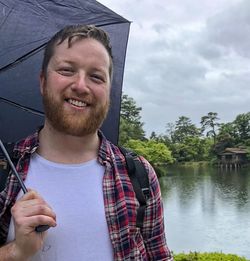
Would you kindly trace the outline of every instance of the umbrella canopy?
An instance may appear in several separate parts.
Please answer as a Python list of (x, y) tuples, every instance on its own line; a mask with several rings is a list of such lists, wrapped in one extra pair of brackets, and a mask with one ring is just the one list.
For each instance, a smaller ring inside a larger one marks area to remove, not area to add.
[(0, 0), (0, 138), (6, 143), (18, 140), (32, 133), (38, 126), (43, 124), (44, 119), (42, 102), (39, 87), (39, 75), (41, 67), (44, 46), (52, 36), (66, 25), (81, 24), (93, 24), (102, 28), (109, 33), (111, 41), (114, 59), (114, 75), (111, 93), (111, 106), (109, 114), (102, 127), (103, 132), (112, 142), (117, 143), (118, 138), (120, 107), (123, 75), (126, 51), (130, 22), (96, 1), (92, 0)]

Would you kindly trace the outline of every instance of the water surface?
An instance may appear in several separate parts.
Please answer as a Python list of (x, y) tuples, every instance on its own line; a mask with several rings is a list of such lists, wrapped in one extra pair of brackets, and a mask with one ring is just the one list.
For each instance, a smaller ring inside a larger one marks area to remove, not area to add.
[(233, 253), (250, 259), (250, 169), (243, 169), (239, 171), (223, 172), (216, 168), (208, 167), (178, 167), (167, 167), (167, 176), (160, 179), (164, 204), (165, 220), (167, 238), (170, 249), (177, 253), (181, 252), (198, 251), (206, 252), (217, 251), (227, 253)]

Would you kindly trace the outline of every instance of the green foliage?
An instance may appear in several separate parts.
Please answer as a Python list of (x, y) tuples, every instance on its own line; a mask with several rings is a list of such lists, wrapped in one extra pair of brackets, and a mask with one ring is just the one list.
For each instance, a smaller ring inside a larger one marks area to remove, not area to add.
[(169, 147), (172, 152), (175, 159), (179, 162), (187, 161), (204, 160), (204, 154), (206, 150), (204, 141), (200, 137), (200, 131), (191, 121), (188, 117), (181, 116), (174, 124), (170, 123), (167, 124), (167, 136), (164, 143)]
[(246, 146), (245, 148), (247, 152), (247, 155), (246, 156), (248, 161), (250, 161), (250, 146)]
[(217, 128), (220, 124), (217, 121), (219, 120), (218, 115), (216, 112), (209, 112), (207, 115), (202, 117), (201, 120), (201, 130), (202, 134), (205, 130), (209, 129), (208, 130), (206, 134), (207, 137), (213, 137), (215, 144), (216, 138), (216, 126)]
[(156, 133), (154, 132), (152, 132), (150, 138), (150, 140), (153, 140), (157, 142), (165, 144), (171, 151), (171, 149), (172, 142), (171, 139), (166, 135), (156, 135)]
[(141, 122), (141, 118), (140, 113), (142, 108), (136, 106), (136, 103), (133, 98), (132, 98), (127, 95), (123, 95), (122, 98), (121, 107), (120, 118), (119, 139), (119, 145), (123, 145), (130, 139), (140, 140), (144, 140), (145, 138), (145, 133), (143, 129), (143, 123)]
[[(119, 143), (120, 145), (130, 147), (146, 158), (153, 164), (165, 162), (170, 163), (174, 161), (180, 162), (209, 161), (216, 159), (217, 155), (229, 147), (250, 147), (250, 112), (244, 114), (239, 114), (233, 122), (223, 123), (218, 123), (219, 118), (217, 112), (210, 112), (206, 115), (201, 117), (200, 127), (196, 127), (189, 118), (185, 116), (181, 116), (173, 123), (167, 123), (165, 134), (158, 135), (153, 131), (150, 136), (148, 143), (143, 128), (143, 123), (140, 115), (142, 108), (137, 106), (133, 98), (123, 94), (121, 105)], [(250, 149), (249, 151), (249, 161), (250, 159)], [(206, 137), (202, 136), (204, 132)], [(167, 153), (164, 149), (167, 148)]]
[(227, 123), (222, 123), (219, 128), (219, 131), (218, 140), (223, 140), (224, 137), (228, 138), (229, 136), (232, 140), (233, 139), (236, 137), (236, 131), (235, 124), (231, 122)]
[(150, 136), (150, 139), (155, 140), (157, 140), (157, 136), (155, 132), (153, 131)]
[(211, 152), (211, 148), (213, 144), (213, 140), (210, 138), (190, 137), (186, 137), (183, 143), (176, 143), (169, 147), (172, 151), (174, 157), (178, 162), (189, 161), (198, 161), (209, 160), (211, 156), (210, 154)]
[(234, 123), (236, 136), (235, 138), (237, 143), (240, 143), (245, 140), (250, 139), (250, 112), (243, 114), (239, 114), (236, 118), (233, 123)]
[(171, 131), (171, 138), (173, 143), (183, 143), (186, 138), (189, 137), (195, 137), (199, 136), (199, 130), (191, 121), (188, 117), (182, 116), (176, 121), (176, 122), (174, 126), (170, 124), (168, 125), (171, 129), (172, 128), (174, 127), (174, 131), (173, 129), (169, 130)]
[[(219, 135), (218, 133), (217, 141), (213, 148), (214, 154), (218, 154), (225, 150), (225, 148), (232, 147), (242, 147), (250, 146), (250, 112), (243, 114), (239, 114), (233, 122), (225, 123), (221, 124), (220, 128), (219, 129)], [(248, 158), (250, 157), (249, 155)]]
[(134, 140), (130, 140), (125, 144), (125, 148), (126, 147), (145, 157), (152, 165), (155, 165), (159, 163), (173, 163), (174, 161), (170, 151), (165, 144), (157, 142), (158, 141), (152, 140), (146, 141)]
[(215, 253), (203, 253), (191, 252), (188, 254), (181, 253), (179, 254), (175, 254), (174, 256), (174, 260), (177, 261), (250, 261), (246, 259), (247, 258), (236, 256), (238, 255), (230, 254), (226, 254), (214, 252)]
[(226, 148), (235, 146), (236, 141), (235, 136), (236, 138), (236, 131), (234, 123), (222, 123), (220, 126), (216, 144), (214, 144), (214, 146), (213, 150), (215, 154), (218, 154), (224, 151), (225, 149)]

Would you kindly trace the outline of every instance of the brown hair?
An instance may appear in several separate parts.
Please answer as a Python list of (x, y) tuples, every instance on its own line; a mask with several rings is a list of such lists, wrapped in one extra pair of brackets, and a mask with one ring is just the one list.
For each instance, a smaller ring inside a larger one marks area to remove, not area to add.
[(68, 47), (72, 47), (72, 39), (75, 38), (77, 39), (92, 38), (98, 41), (104, 46), (108, 53), (110, 57), (110, 66), (109, 71), (110, 79), (112, 79), (113, 69), (113, 63), (112, 50), (109, 37), (107, 33), (103, 30), (93, 25), (71, 25), (65, 27), (54, 35), (49, 41), (47, 44), (45, 48), (43, 60), (42, 65), (42, 72), (46, 78), (46, 75), (48, 64), (50, 60), (54, 53), (55, 47), (56, 45), (60, 45), (64, 40), (68, 39)]

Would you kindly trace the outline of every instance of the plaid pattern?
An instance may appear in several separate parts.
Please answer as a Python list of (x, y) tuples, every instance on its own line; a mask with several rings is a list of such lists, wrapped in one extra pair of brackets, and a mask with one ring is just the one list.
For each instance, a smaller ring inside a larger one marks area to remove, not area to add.
[[(103, 180), (103, 189), (105, 209), (107, 222), (114, 253), (114, 260), (118, 261), (133, 260), (137, 261), (156, 260), (173, 260), (172, 256), (167, 246), (164, 232), (163, 209), (159, 184), (155, 173), (152, 167), (142, 156), (141, 159), (148, 171), (150, 183), (150, 196), (145, 214), (143, 229), (140, 231), (136, 226), (136, 210), (139, 204), (135, 197), (132, 185), (128, 176), (124, 157), (116, 146), (111, 143), (99, 132), (101, 141), (98, 159), (100, 164), (104, 165), (106, 169)], [(17, 195), (21, 188), (13, 174), (9, 176), (7, 187), (0, 194), (0, 245), (4, 244), (6, 240), (11, 216), (10, 210), (14, 203)], [(30, 136), (16, 145), (14, 151), (19, 160), (16, 168), (24, 181), (26, 179), (31, 154), (38, 148), (38, 130), (34, 135)]]

